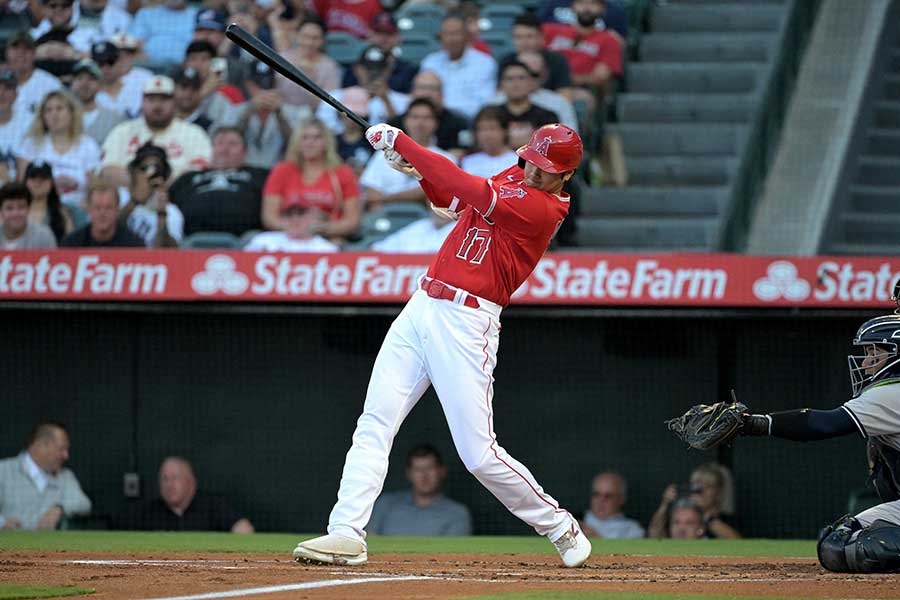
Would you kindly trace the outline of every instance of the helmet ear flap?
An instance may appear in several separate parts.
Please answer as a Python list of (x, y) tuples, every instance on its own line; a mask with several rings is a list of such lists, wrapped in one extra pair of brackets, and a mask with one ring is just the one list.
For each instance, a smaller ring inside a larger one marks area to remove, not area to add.
[(520, 157), (518, 160), (518, 166), (519, 168), (524, 170), (526, 161), (525, 160), (525, 159)]

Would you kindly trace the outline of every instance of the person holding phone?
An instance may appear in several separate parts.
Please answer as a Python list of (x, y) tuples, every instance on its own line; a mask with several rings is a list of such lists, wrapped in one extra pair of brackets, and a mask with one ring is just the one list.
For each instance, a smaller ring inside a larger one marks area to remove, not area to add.
[(128, 165), (130, 180), (128, 202), (121, 208), (119, 219), (130, 231), (142, 238), (149, 248), (177, 247), (183, 236), (184, 218), (178, 207), (169, 202), (166, 183), (171, 174), (171, 169), (164, 149), (149, 142), (139, 148), (134, 158)]

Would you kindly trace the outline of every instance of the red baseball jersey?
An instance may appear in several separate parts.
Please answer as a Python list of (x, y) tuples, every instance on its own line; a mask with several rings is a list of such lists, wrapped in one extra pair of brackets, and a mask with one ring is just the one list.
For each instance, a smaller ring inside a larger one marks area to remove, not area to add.
[(614, 32), (603, 30), (596, 30), (584, 37), (580, 37), (577, 30), (574, 26), (557, 23), (547, 23), (542, 26), (546, 48), (562, 53), (567, 59), (572, 72), (579, 75), (588, 75), (598, 63), (603, 63), (617, 76), (622, 76), (623, 50), (623, 44), (621, 38)]
[(446, 158), (423, 148), (401, 133), (395, 142), (395, 149), (415, 167), (423, 177), (420, 183), (428, 198), (437, 206), (462, 211), (459, 220), (432, 261), (428, 271), (428, 276), (503, 306), (508, 305), (511, 296), (533, 271), (568, 212), (570, 199), (567, 194), (556, 195), (524, 185), (524, 171), (515, 165), (486, 180), (464, 172)]
[(371, 24), (375, 16), (384, 10), (379, 0), (312, 0), (311, 5), (314, 11), (325, 23), (328, 31), (342, 31), (350, 33), (361, 39), (366, 39), (371, 32)]

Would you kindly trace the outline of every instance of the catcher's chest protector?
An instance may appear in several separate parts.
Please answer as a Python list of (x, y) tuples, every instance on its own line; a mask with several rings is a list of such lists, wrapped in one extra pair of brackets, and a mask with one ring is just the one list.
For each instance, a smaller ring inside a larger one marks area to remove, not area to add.
[(869, 438), (867, 442), (867, 452), (870, 469), (870, 480), (882, 502), (900, 500), (900, 451), (880, 441), (876, 438)]

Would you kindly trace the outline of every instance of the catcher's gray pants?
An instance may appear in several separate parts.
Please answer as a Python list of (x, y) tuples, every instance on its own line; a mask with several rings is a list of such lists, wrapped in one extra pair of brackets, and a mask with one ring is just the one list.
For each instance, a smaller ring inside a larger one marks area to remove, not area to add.
[(855, 516), (862, 526), (869, 526), (876, 520), (882, 520), (900, 526), (900, 500), (877, 505), (862, 512)]

